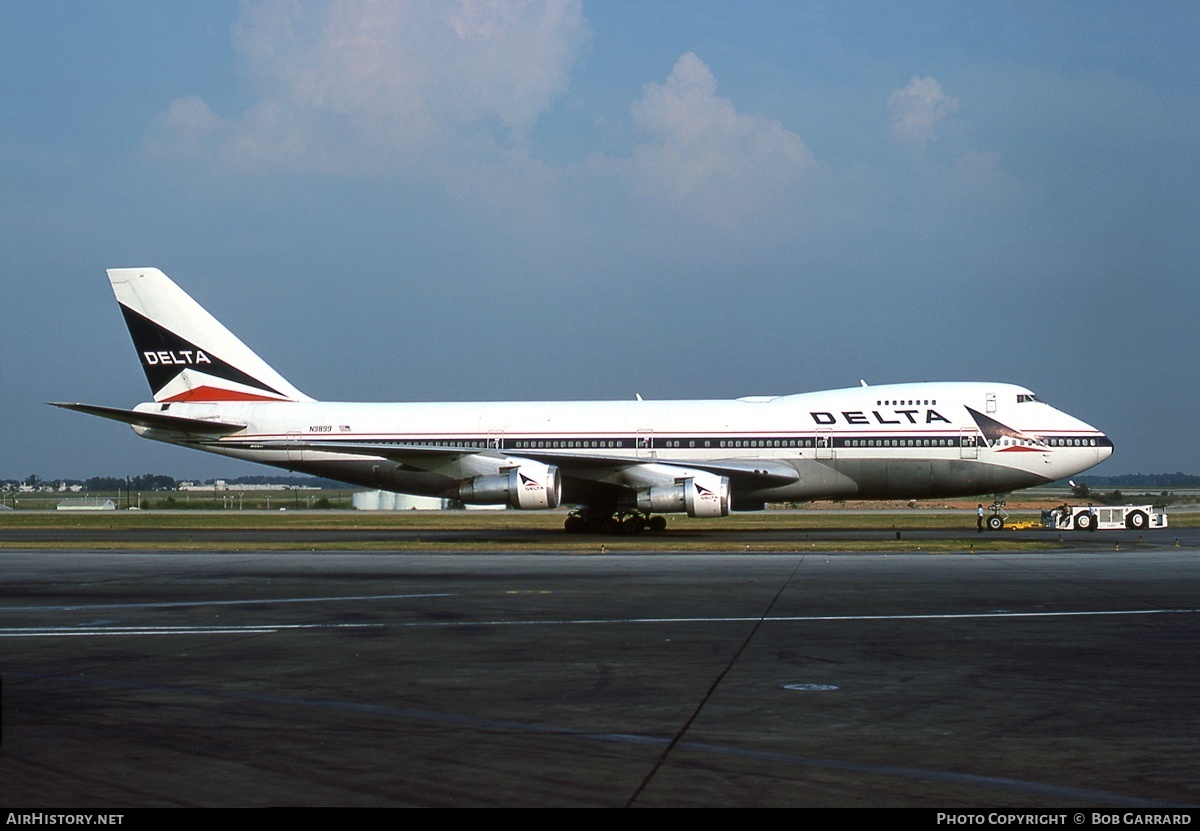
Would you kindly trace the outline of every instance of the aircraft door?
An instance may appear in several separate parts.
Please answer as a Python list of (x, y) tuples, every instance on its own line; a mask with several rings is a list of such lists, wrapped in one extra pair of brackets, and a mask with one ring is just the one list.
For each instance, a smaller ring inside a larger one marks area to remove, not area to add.
[(638, 430), (635, 439), (636, 454), (638, 458), (656, 458), (656, 453), (653, 447), (653, 430)]
[(974, 459), (978, 458), (978, 443), (979, 437), (976, 433), (964, 429), (960, 431), (959, 443), (960, 447), (960, 458), (965, 459)]
[(304, 460), (304, 451), (298, 447), (294, 447), (293, 444), (298, 445), (302, 438), (302, 434), (295, 432), (288, 432), (287, 437), (288, 444), (287, 457), (289, 462), (299, 462)]
[(832, 430), (825, 428), (818, 428), (815, 438), (815, 458), (819, 460), (822, 459), (834, 459), (834, 443)]

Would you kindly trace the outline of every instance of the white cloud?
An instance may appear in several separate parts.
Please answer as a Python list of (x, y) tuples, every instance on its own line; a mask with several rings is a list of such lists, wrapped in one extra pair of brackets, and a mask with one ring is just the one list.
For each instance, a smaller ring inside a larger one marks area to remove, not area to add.
[(495, 136), (500, 143), (514, 146), (567, 87), (568, 72), (589, 33), (578, 0), (460, 0), (454, 4), (429, 0), (369, 3), (333, 0), (323, 3), (273, 1), (248, 3), (233, 30), (233, 44), (257, 101), (238, 118), (218, 120), (201, 98), (178, 98), (158, 120), (146, 144), (151, 151), (196, 153), (203, 148), (221, 166), (261, 173), (278, 167), (328, 171), (419, 169), (453, 156), (455, 148), (482, 135)]
[(683, 54), (663, 84), (648, 84), (631, 111), (635, 122), (652, 136), (650, 141), (634, 149), (631, 170), (640, 192), (671, 204), (720, 227), (735, 227), (748, 217), (770, 208), (781, 195), (794, 188), (800, 175), (815, 162), (801, 138), (770, 118), (740, 114), (730, 101), (716, 95), (716, 81), (711, 71), (695, 54)]
[(210, 137), (223, 126), (220, 118), (212, 112), (207, 103), (198, 96), (189, 96), (173, 100), (166, 110), (157, 116), (146, 141), (146, 148), (154, 154), (177, 157), (192, 157), (204, 155)]
[(967, 147), (961, 127), (951, 117), (959, 102), (946, 94), (936, 79), (927, 76), (912, 78), (908, 85), (891, 93), (888, 98), (891, 132), (908, 152), (907, 163), (893, 164), (887, 171), (895, 178), (891, 186), (908, 207), (904, 218), (926, 236), (941, 233), (947, 228), (969, 222), (985, 210), (998, 217), (1019, 208), (1028, 196), (1020, 181), (1006, 171), (1000, 152)]
[(922, 146), (935, 139), (939, 123), (958, 107), (958, 101), (944, 93), (938, 81), (929, 76), (920, 78), (914, 76), (906, 88), (894, 90), (889, 96), (888, 101), (891, 128), (896, 135), (906, 141)]

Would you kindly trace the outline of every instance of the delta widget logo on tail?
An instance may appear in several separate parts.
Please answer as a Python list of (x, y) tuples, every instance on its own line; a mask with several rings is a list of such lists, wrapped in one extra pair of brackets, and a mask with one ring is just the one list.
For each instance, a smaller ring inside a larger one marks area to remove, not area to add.
[[(156, 399), (170, 402), (188, 401), (271, 400), (286, 398), (283, 394), (142, 315), (122, 304), (121, 309), (133, 340), (141, 358), (142, 367)], [(162, 391), (184, 371), (202, 373), (211, 383), (188, 384), (186, 389), (174, 395), (160, 398)], [(271, 395), (262, 395), (226, 387), (220, 381), (260, 390)]]

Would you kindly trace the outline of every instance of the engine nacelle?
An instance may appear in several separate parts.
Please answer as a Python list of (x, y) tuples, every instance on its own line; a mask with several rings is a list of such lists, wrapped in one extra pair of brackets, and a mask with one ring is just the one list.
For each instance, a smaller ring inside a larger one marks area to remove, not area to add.
[(529, 461), (499, 474), (474, 477), (459, 484), (457, 498), (466, 503), (483, 504), (506, 504), (513, 509), (528, 510), (552, 509), (558, 507), (561, 501), (562, 486), (557, 467)]
[(685, 512), (692, 518), (728, 516), (731, 502), (728, 477), (705, 473), (699, 473), (675, 484), (653, 487), (637, 492), (637, 509), (647, 512)]

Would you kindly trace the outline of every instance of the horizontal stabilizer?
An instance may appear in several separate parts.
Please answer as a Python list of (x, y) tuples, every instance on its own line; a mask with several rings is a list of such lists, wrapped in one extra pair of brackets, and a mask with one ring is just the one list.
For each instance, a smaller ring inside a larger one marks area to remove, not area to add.
[(53, 406), (106, 418), (140, 427), (204, 434), (232, 434), (245, 429), (246, 424), (189, 418), (162, 413), (150, 413), (124, 409), (77, 403), (48, 402)]

